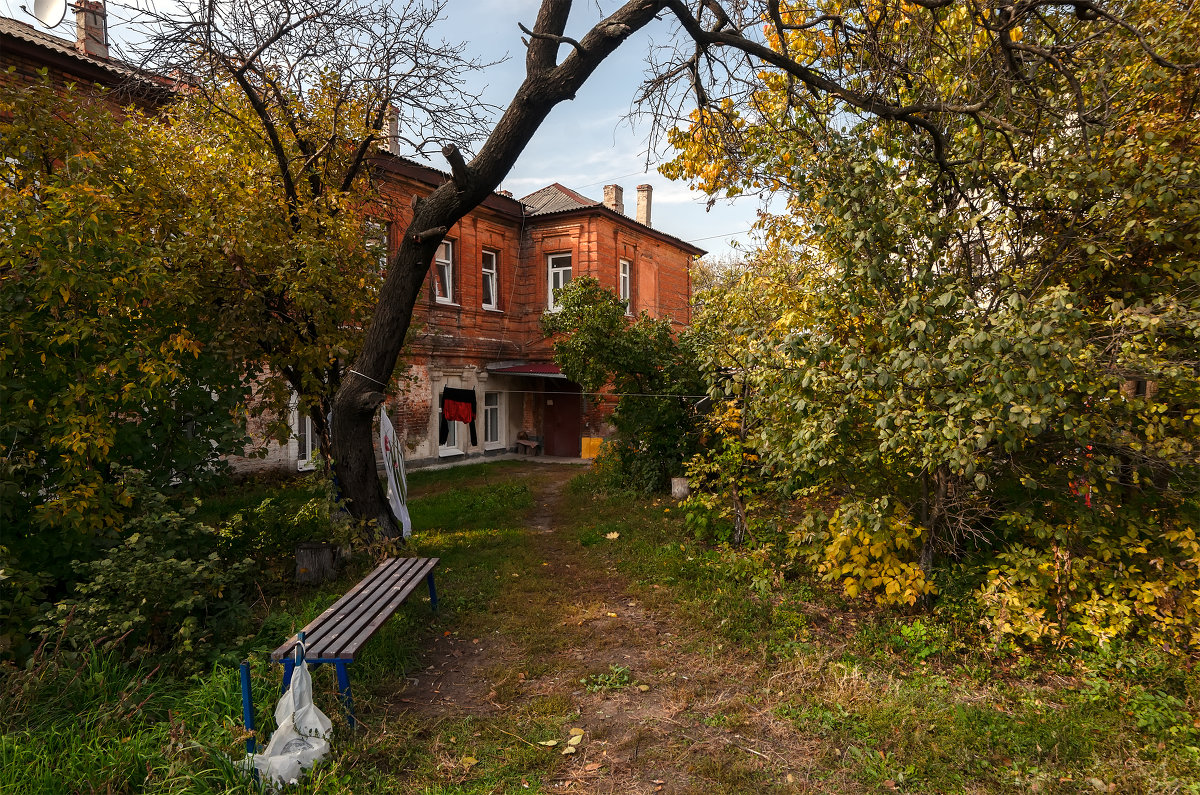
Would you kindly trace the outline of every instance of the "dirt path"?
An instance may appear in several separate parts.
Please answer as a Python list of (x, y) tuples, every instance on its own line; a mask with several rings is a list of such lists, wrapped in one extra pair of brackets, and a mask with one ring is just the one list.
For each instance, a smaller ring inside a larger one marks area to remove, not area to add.
[(560, 714), (579, 713), (570, 723), (585, 733), (555, 780), (543, 782), (549, 791), (609, 793), (807, 791), (806, 754), (789, 723), (777, 719), (761, 698), (763, 675), (757, 666), (730, 660), (730, 655), (696, 649), (669, 600), (638, 589), (580, 545), (578, 539), (564, 529), (562, 489), (578, 470), (555, 466), (529, 476), (536, 500), (527, 525), (538, 560), (526, 570), (510, 572), (498, 602), (488, 607), (495, 620), (471, 627), (469, 635), (447, 633), (435, 639), (406, 688), (389, 703), (389, 711), (415, 713), (428, 720), (467, 715), (494, 716), (540, 708)]

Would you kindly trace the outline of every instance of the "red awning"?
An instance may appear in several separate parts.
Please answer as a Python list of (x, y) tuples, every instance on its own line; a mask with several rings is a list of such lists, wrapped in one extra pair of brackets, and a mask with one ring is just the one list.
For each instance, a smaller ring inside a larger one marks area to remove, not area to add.
[(565, 378), (557, 364), (551, 363), (533, 363), (527, 364), (506, 366), (502, 367), (489, 367), (487, 372), (503, 375), (517, 375), (547, 378)]

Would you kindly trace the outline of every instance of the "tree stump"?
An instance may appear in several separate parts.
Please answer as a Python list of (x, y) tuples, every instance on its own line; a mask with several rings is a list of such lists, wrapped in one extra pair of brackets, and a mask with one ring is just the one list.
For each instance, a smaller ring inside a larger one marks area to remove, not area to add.
[(689, 494), (689, 483), (687, 477), (673, 477), (671, 480), (671, 494), (673, 499), (678, 500), (682, 500), (687, 498)]
[(296, 582), (304, 584), (318, 584), (333, 579), (336, 575), (336, 561), (337, 547), (331, 544), (323, 543), (302, 543), (296, 549)]

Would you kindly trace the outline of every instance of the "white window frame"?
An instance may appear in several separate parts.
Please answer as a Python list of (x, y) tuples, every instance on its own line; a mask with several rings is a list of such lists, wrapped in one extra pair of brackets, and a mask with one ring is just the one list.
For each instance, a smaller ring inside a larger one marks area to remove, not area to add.
[[(548, 279), (548, 292), (547, 309), (552, 312), (557, 311), (561, 308), (555, 297), (555, 290), (566, 286), (572, 280), (573, 257), (571, 252), (561, 252), (547, 255)], [(567, 265), (557, 264), (564, 260)], [(565, 272), (565, 281), (561, 278)], [(556, 277), (560, 283), (556, 285)]]
[[(502, 417), (503, 398), (501, 392), (484, 392), (483, 408), (484, 444), (485, 449), (498, 449), (504, 447)], [(489, 405), (489, 399), (494, 400), (494, 405)]]
[[(459, 446), (458, 431), (458, 423), (454, 421), (447, 421), (447, 437), (445, 443), (439, 443), (439, 455), (443, 457), (448, 456), (461, 455), (463, 452)], [(440, 435), (440, 426), (442, 418), (442, 409), (439, 405), (438, 413), (439, 437)]]
[(434, 262), (434, 293), (436, 302), (444, 304), (454, 304), (454, 286), (453, 241), (443, 240), (438, 249)]
[(620, 259), (619, 264), (618, 282), (619, 284), (619, 295), (620, 299), (626, 302), (626, 314), (632, 316), (633, 312), (631, 287), (632, 271), (632, 264), (630, 260), (626, 259)]
[[(498, 295), (499, 286), (498, 277), (498, 253), (490, 250), (483, 250), (481, 257), (481, 300), (483, 309), (499, 310)], [(490, 287), (491, 301), (486, 300)]]

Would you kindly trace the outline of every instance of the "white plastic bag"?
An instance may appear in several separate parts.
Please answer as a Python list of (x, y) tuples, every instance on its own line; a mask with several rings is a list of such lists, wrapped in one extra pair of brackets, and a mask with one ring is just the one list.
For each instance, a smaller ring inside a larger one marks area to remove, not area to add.
[(252, 757), (252, 763), (264, 780), (276, 786), (297, 782), (302, 771), (310, 768), (329, 753), (330, 747), (328, 740), (332, 725), (328, 717), (313, 704), (311, 679), (307, 664), (303, 662), (295, 666), (289, 688), (277, 703), (275, 714), (278, 727), (263, 752)]

